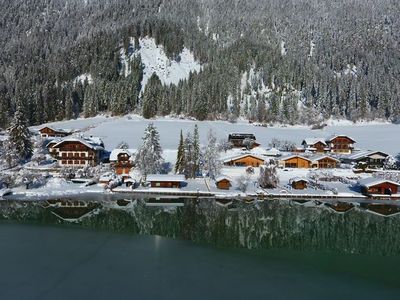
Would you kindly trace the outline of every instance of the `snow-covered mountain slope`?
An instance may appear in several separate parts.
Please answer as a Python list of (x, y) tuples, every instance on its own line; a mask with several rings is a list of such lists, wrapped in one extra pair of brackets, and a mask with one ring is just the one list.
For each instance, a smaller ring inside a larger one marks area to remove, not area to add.
[[(140, 54), (142, 62), (144, 65), (144, 71), (142, 83), (142, 92), (150, 76), (154, 73), (159, 77), (162, 83), (167, 85), (172, 84), (177, 84), (182, 79), (188, 78), (190, 72), (198, 72), (201, 70), (201, 66), (199, 62), (195, 60), (193, 53), (185, 47), (179, 56), (181, 60), (177, 61), (169, 59), (166, 55), (162, 45), (156, 45), (154, 38), (145, 37), (139, 39), (139, 48), (134, 50), (132, 54), (127, 57), (124, 49), (121, 49), (121, 61), (124, 67), (122, 71), (125, 76), (129, 75), (130, 73), (129, 67), (127, 62)], [(131, 44), (134, 44), (133, 39)]]

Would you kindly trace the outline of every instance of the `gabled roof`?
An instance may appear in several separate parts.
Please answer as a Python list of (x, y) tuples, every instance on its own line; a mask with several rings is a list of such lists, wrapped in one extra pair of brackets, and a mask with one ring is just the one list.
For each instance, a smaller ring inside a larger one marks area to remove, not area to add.
[(382, 183), (388, 183), (393, 184), (399, 186), (400, 186), (400, 184), (396, 182), (389, 180), (383, 179), (381, 178), (369, 177), (364, 179), (363, 179), (359, 181), (359, 184), (368, 188)]
[(365, 158), (375, 154), (381, 154), (386, 157), (390, 155), (386, 153), (381, 151), (372, 151), (368, 150), (366, 151), (361, 151), (353, 154), (348, 157), (349, 160), (357, 160)]
[(285, 161), (289, 159), (295, 158), (299, 158), (312, 162), (312, 160), (306, 157), (300, 155), (292, 154), (294, 155), (289, 155), (281, 158), (280, 160), (283, 161)]
[(135, 151), (135, 149), (120, 149), (116, 148), (118, 149), (113, 149), (111, 152), (109, 160), (112, 161), (117, 161), (118, 159), (118, 155), (124, 153), (131, 157), (134, 155)]
[(149, 182), (155, 182), (153, 181), (160, 182), (164, 181), (171, 182), (185, 182), (186, 180), (184, 175), (174, 174), (149, 174), (148, 176), (147, 174), (146, 181)]
[(326, 139), (327, 142), (330, 142), (336, 138), (340, 137), (344, 137), (349, 139), (355, 143), (356, 141), (352, 138), (346, 135), (342, 134), (335, 134)]
[(266, 150), (265, 155), (270, 156), (280, 156), (282, 154), (281, 151), (275, 148), (271, 148), (271, 149)]
[(307, 138), (303, 140), (302, 145), (305, 144), (309, 146), (315, 145), (316, 143), (320, 142), (324, 145), (327, 146), (327, 145), (324, 139), (322, 138)]
[(101, 146), (93, 142), (93, 140), (85, 139), (86, 138), (69, 137), (71, 138), (67, 138), (63, 139), (53, 146), (53, 148), (57, 148), (63, 144), (63, 143), (68, 142), (76, 143), (80, 143), (84, 145), (93, 150), (101, 150), (105, 149)]
[(54, 145), (60, 142), (62, 140), (60, 139), (53, 139), (47, 143), (45, 147), (48, 148), (51, 144), (55, 144)]
[(51, 127), (52, 126), (44, 126), (38, 129), (38, 131), (40, 131), (46, 128), (50, 129), (56, 132), (68, 133), (72, 132), (69, 130), (63, 129)]
[(316, 155), (309, 158), (314, 162), (319, 161), (319, 160), (327, 158), (333, 160), (337, 162), (341, 162), (339, 160), (335, 158), (328, 155)]
[(291, 178), (289, 181), (290, 183), (303, 181), (304, 182), (308, 183), (309, 181), (306, 179), (302, 177), (293, 177), (295, 178)]
[(228, 157), (223, 160), (224, 163), (227, 162), (233, 161), (246, 157), (250, 156), (255, 158), (259, 160), (265, 161), (265, 158), (251, 153), (243, 153), (245, 154), (235, 155), (237, 156)]
[(219, 176), (215, 179), (215, 182), (219, 182), (223, 180), (227, 180), (231, 182), (232, 180), (233, 179), (228, 176), (224, 175), (221, 175)]

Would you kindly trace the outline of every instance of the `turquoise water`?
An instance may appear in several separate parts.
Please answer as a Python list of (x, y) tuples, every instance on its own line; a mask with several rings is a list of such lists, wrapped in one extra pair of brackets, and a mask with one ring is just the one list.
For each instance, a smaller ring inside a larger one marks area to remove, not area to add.
[(397, 256), (359, 255), (290, 250), (252, 250), (209, 247), (186, 241), (170, 239), (152, 235), (140, 235), (115, 233), (85, 229), (79, 226), (61, 225), (23, 225), (3, 220), (0, 224), (0, 299), (339, 299), (400, 299), (400, 260)]

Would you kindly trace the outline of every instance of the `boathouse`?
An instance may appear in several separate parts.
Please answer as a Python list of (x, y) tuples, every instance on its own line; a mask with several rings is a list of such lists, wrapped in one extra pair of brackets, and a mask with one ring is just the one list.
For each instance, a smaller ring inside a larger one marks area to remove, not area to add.
[(264, 164), (266, 159), (260, 156), (248, 153), (247, 154), (243, 154), (232, 157), (227, 158), (223, 160), (223, 164), (227, 166), (240, 166), (255, 167), (259, 167), (259, 166)]
[(229, 190), (232, 185), (231, 182), (232, 181), (229, 177), (225, 176), (220, 176), (216, 178), (215, 182), (218, 189), (220, 189)]
[(365, 195), (367, 196), (378, 195), (386, 195), (391, 196), (397, 194), (399, 189), (400, 184), (396, 182), (389, 180), (371, 177), (364, 179), (359, 182), (361, 188), (361, 192)]
[(279, 165), (284, 168), (310, 168), (312, 163), (312, 161), (308, 158), (298, 155), (292, 155), (285, 157), (280, 160)]
[(302, 190), (307, 188), (308, 180), (307, 180), (303, 178), (296, 177), (289, 180), (289, 183), (293, 189), (295, 189)]
[(150, 174), (146, 176), (146, 181), (149, 182), (151, 187), (156, 188), (156, 187), (161, 188), (181, 188), (186, 183), (185, 176), (183, 175), (179, 175), (159, 174)]
[(71, 131), (66, 130), (62, 129), (56, 129), (48, 126), (44, 126), (46, 127), (43, 127), (38, 130), (41, 136), (41, 137), (45, 138), (54, 137), (65, 137), (71, 134)]

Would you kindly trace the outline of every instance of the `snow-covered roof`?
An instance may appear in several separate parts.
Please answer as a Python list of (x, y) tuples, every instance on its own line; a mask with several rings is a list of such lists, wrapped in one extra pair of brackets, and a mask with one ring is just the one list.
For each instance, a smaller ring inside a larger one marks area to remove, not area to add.
[(128, 183), (136, 183), (136, 180), (130, 177), (123, 180), (125, 181), (123, 182)]
[(328, 155), (316, 155), (311, 157), (310, 156), (310, 160), (314, 162), (319, 161), (319, 160), (327, 158), (333, 160), (337, 162), (339, 162), (339, 160), (335, 158)]
[(47, 143), (45, 147), (48, 148), (51, 144), (55, 144), (54, 145), (60, 142), (62, 140), (58, 138), (54, 139), (53, 139)]
[(290, 183), (294, 182), (298, 182), (302, 181), (307, 183), (309, 182), (306, 178), (300, 177), (293, 177), (295, 178), (291, 178), (289, 181)]
[(103, 174), (102, 174), (99, 179), (101, 181), (107, 181), (107, 180), (109, 181), (117, 177), (116, 176), (116, 175), (110, 172), (108, 172)]
[(275, 148), (271, 148), (267, 150), (266, 149), (265, 155), (270, 156), (278, 156), (282, 155), (281, 151)]
[(112, 161), (117, 161), (118, 159), (118, 155), (124, 153), (130, 156), (131, 158), (134, 155), (135, 151), (135, 149), (113, 149), (111, 152), (109, 160)]
[(61, 145), (66, 142), (81, 143), (88, 147), (89, 148), (95, 150), (103, 150), (104, 148), (99, 144), (94, 141), (93, 138), (82, 138), (74, 137), (70, 137), (68, 138), (63, 139), (53, 146), (53, 148), (57, 148)]
[(215, 180), (217, 182), (221, 182), (219, 181), (225, 180), (232, 181), (232, 180), (229, 176), (223, 175), (218, 176)]
[(281, 158), (282, 162), (283, 161), (294, 158), (299, 158), (304, 159), (308, 161), (312, 162), (312, 160), (304, 156), (299, 155), (295, 154), (291, 154), (293, 155), (289, 155)]
[(375, 151), (365, 150), (367, 151), (363, 151), (357, 152), (349, 156), (348, 157), (349, 160), (357, 160), (365, 158), (371, 156), (375, 154), (381, 154), (386, 157), (390, 155), (386, 153), (381, 151)]
[(160, 182), (164, 181), (173, 182), (185, 182), (186, 180), (184, 175), (176, 174), (149, 174), (148, 176), (147, 174), (146, 181), (149, 182)]
[(400, 186), (400, 184), (396, 182), (389, 180), (383, 179), (381, 178), (370, 177), (363, 179), (359, 181), (359, 184), (368, 188), (372, 186), (374, 186), (383, 183), (390, 183), (395, 185)]
[(307, 138), (303, 140), (302, 144), (305, 144), (309, 146), (314, 145), (319, 142), (320, 142), (325, 145), (327, 145), (325, 141), (325, 139), (321, 138)]
[(265, 158), (255, 154), (249, 153), (244, 153), (239, 155), (228, 157), (224, 159), (223, 160), (224, 163), (236, 160), (250, 156), (254, 157), (255, 158), (260, 160), (265, 161)]
[(71, 131), (66, 129), (56, 128), (49, 126), (44, 126), (38, 129), (38, 131), (40, 131), (46, 128), (48, 128), (56, 132), (71, 133)]
[(344, 137), (349, 139), (353, 141), (353, 142), (357, 142), (354, 139), (346, 135), (342, 134), (335, 134), (331, 136), (326, 139), (327, 142), (330, 142), (336, 138), (340, 137)]

